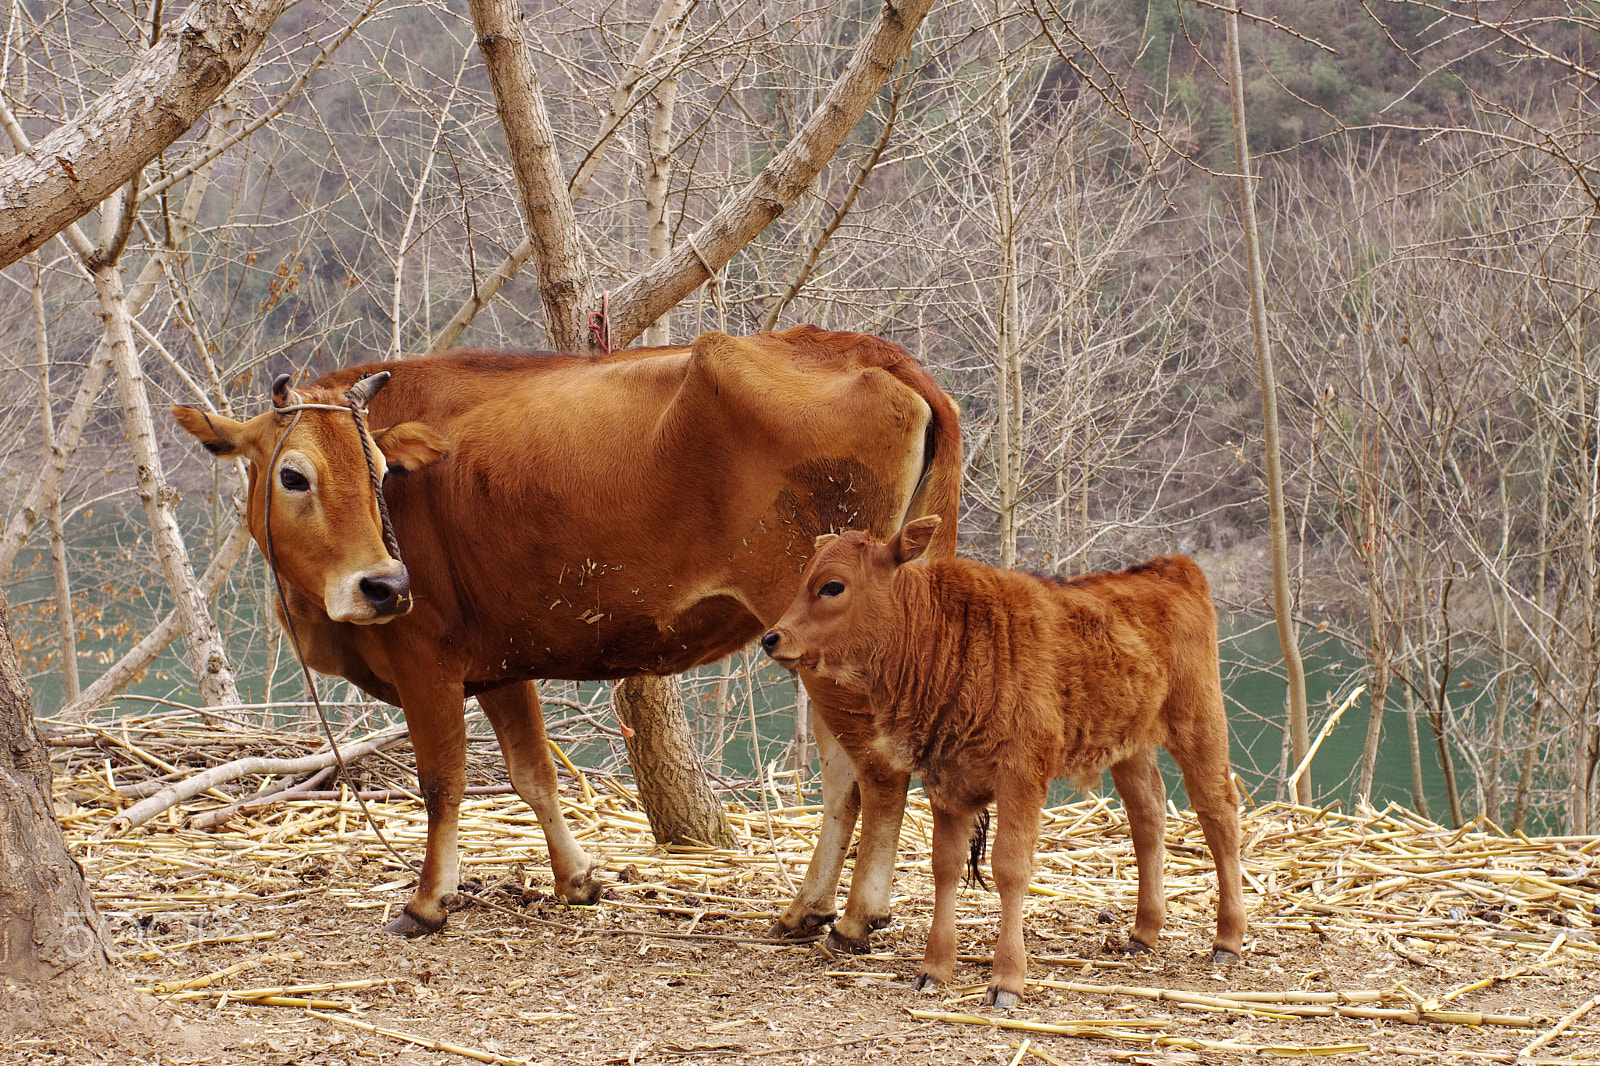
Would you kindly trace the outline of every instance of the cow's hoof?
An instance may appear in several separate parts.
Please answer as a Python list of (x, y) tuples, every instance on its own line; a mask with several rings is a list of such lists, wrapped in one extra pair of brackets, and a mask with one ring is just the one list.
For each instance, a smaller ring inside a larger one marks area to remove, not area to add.
[(893, 924), (894, 920), (893, 915), (885, 915), (876, 918), (870, 919), (867, 923), (868, 928), (874, 931), (883, 929)]
[(1153, 948), (1139, 940), (1130, 936), (1121, 949), (1121, 953), (1125, 955), (1134, 955), (1151, 953)]
[(1213, 965), (1234, 965), (1240, 963), (1242, 959), (1240, 954), (1225, 948), (1217, 947), (1213, 949), (1212, 960)]
[(385, 926), (385, 930), (392, 934), (412, 938), (433, 934), (441, 930), (446, 923), (446, 917), (441, 917), (435, 921), (430, 921), (414, 914), (409, 905), (402, 910), (401, 914)]
[(983, 1002), (985, 1006), (991, 1006), (1003, 1009), (1013, 1008), (1021, 1004), (1021, 995), (1001, 988), (991, 987), (986, 990)]
[(834, 921), (837, 916), (833, 913), (825, 914), (805, 914), (797, 924), (790, 924), (786, 916), (776, 920), (767, 932), (770, 939), (793, 939), (798, 940), (809, 939), (819, 934), (820, 930)]
[(826, 939), (825, 946), (828, 950), (839, 953), (856, 955), (867, 954), (871, 949), (868, 937), (852, 937), (841, 934), (836, 925)]
[(912, 986), (915, 991), (931, 993), (937, 992), (945, 983), (935, 976), (920, 970), (913, 979)]

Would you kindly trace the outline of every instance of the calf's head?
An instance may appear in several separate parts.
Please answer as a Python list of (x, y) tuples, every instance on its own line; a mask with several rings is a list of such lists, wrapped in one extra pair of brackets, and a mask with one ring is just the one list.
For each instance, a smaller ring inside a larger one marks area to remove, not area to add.
[(867, 679), (862, 673), (874, 644), (894, 622), (895, 578), (901, 567), (921, 556), (942, 519), (935, 514), (908, 522), (885, 543), (857, 530), (817, 537), (814, 553), (803, 572), (798, 594), (780, 619), (762, 639), (762, 647), (775, 662), (791, 670), (803, 667), (851, 689), (865, 687)]
[[(364, 409), (390, 375), (386, 372), (363, 379), (344, 394), (325, 388), (290, 390), (288, 374), (273, 384), (273, 408), (244, 422), (189, 407), (173, 406), (174, 419), (216, 457), (242, 457), (248, 465), (248, 518), (253, 538), (285, 583), (316, 603), (334, 622), (381, 623), (410, 611), (409, 576), (401, 561), (392, 557), (385, 545), (377, 499), (350, 402)], [(409, 421), (385, 429), (369, 430), (367, 443), (379, 473), (416, 470), (443, 457), (449, 447), (429, 426)]]

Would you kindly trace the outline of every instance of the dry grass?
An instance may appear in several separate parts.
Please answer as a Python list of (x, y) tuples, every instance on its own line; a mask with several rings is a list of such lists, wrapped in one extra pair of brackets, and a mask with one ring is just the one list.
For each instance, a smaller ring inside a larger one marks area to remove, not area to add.
[[(1202, 835), (1189, 812), (1171, 812), (1168, 835), (1169, 932), (1158, 955), (1126, 959), (1114, 952), (1134, 908), (1135, 874), (1125, 820), (1113, 795), (1047, 810), (1027, 920), (1034, 979), (1023, 1007), (1003, 1017), (976, 1017), (998, 898), (974, 887), (962, 893), (963, 985), (932, 998), (909, 991), (931, 908), (931, 816), (915, 793), (903, 832), (894, 926), (878, 935), (878, 954), (827, 959), (818, 946), (760, 943), (808, 861), (820, 810), (774, 791), (728, 807), (740, 847), (660, 849), (623, 781), (580, 775), (565, 787), (568, 815), (582, 843), (618, 881), (597, 908), (570, 908), (550, 900), (543, 837), (530, 811), (513, 795), (469, 796), (462, 815), (463, 874), (472, 893), (441, 936), (404, 942), (378, 932), (411, 884), (350, 797), (294, 801), (241, 814), (219, 831), (185, 829), (183, 819), (226, 798), (203, 794), (131, 834), (92, 839), (128, 801), (113, 788), (177, 762), (172, 752), (209, 737), (205, 729), (168, 729), (166, 749), (136, 731), (77, 754), (58, 776), (58, 813), (135, 980), (184, 1023), (188, 1041), (158, 1055), (172, 1062), (947, 1062), (1225, 1061), (1241, 1057), (1326, 1055), (1384, 1061), (1600, 1062), (1600, 839), (1527, 839), (1480, 827), (1451, 832), (1397, 809), (1360, 816), (1272, 805), (1245, 812), (1246, 897), (1252, 924), (1244, 965), (1222, 970), (1208, 963), (1214, 892)], [(407, 857), (421, 858), (426, 815), (405, 798), (370, 804), (384, 835)], [(30, 1057), (82, 1061), (89, 1050), (66, 1040), (22, 1049)], [(252, 744), (303, 752), (305, 745), (265, 736), (212, 738), (219, 749)]]

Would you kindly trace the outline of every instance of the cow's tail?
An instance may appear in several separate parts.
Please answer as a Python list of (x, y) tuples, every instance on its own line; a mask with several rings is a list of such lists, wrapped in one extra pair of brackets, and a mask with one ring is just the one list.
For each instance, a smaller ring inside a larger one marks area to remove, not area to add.
[(930, 560), (955, 557), (962, 471), (961, 438), (959, 410), (954, 402), (940, 387), (925, 367), (909, 354), (887, 368), (896, 378), (914, 390), (929, 406), (932, 416), (926, 432), (923, 472), (906, 511), (908, 519), (937, 513), (943, 519), (924, 555)]

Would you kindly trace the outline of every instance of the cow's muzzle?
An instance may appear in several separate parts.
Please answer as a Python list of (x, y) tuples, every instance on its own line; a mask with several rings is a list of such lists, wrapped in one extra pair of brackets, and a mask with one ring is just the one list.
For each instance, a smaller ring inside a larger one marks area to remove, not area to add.
[(388, 618), (403, 614), (410, 610), (412, 602), (410, 591), (409, 574), (402, 565), (397, 573), (371, 575), (361, 578), (358, 584), (359, 592), (371, 609), (374, 619)]

